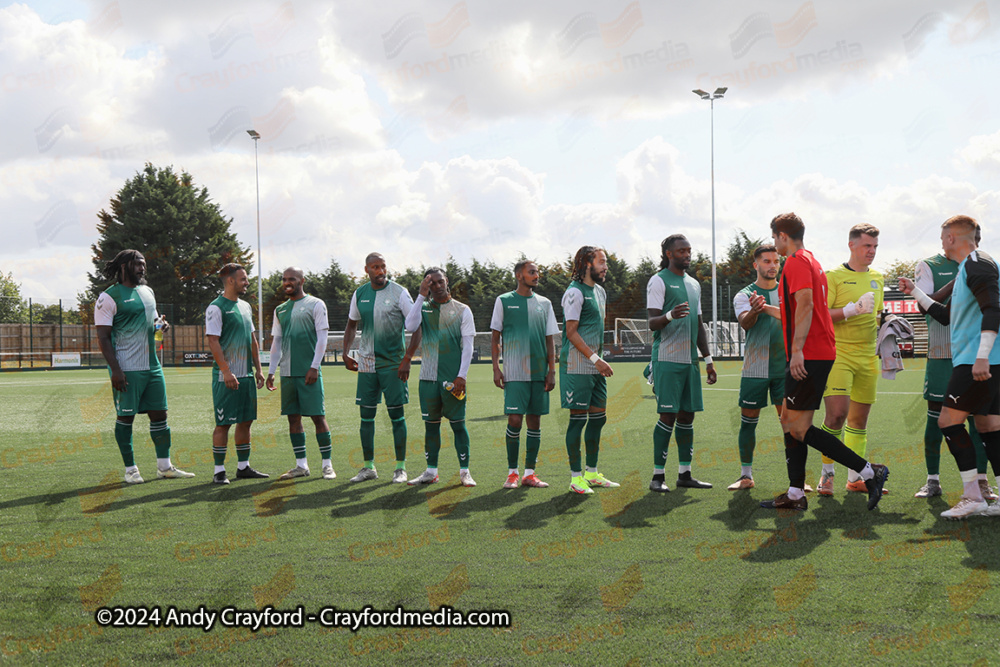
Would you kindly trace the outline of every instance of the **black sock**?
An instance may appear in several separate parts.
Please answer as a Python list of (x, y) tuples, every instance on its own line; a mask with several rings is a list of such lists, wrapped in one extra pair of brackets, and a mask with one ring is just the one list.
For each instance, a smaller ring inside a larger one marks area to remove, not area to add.
[(804, 488), (808, 450), (805, 444), (795, 439), (790, 433), (784, 434), (786, 458), (786, 464), (789, 481), (789, 486), (793, 488)]
[[(970, 435), (967, 430), (964, 423), (961, 423), (940, 429), (950, 450), (955, 459), (960, 471), (972, 470), (977, 468), (975, 449)], [(990, 450), (987, 441), (988, 434), (981, 434), (988, 457)]]
[(833, 435), (812, 425), (806, 433), (803, 442), (817, 450), (827, 457), (839, 463), (860, 474), (866, 467), (868, 463), (866, 460), (846, 446), (843, 442)]
[(980, 433), (987, 456), (990, 462), (995, 475), (1000, 476), (1000, 430), (984, 433)]

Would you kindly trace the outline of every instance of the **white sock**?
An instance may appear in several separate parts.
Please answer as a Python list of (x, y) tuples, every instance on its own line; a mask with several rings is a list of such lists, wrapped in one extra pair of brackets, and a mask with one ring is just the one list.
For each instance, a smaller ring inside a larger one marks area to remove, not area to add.
[(466, 466), (467, 467), (460, 467), (460, 472), (466, 472), (466, 474), (469, 470), (470, 469)]
[(125, 471), (128, 473), (134, 473), (138, 472), (138, 467), (134, 465), (132, 466), (126, 467)]
[(982, 481), (988, 481), (988, 478), (986, 473), (979, 473), (978, 475), (978, 479)]
[(963, 482), (963, 497), (981, 501), (982, 497), (978, 482), (978, 471), (974, 469), (959, 472)]
[(789, 487), (786, 495), (792, 500), (796, 500), (800, 499), (804, 497), (804, 490), (799, 488)]
[(297, 458), (296, 461), (296, 466), (304, 469), (307, 470), (309, 469), (308, 463), (306, 458), (300, 458), (302, 459)]
[(249, 467), (249, 462), (248, 460), (246, 461), (239, 461), (237, 466), (240, 471)]
[(831, 463), (831, 464), (822, 463), (822, 473), (833, 476), (835, 472), (835, 464)]
[(939, 481), (939, 474), (928, 474), (927, 479), (929, 481)]
[(577, 477), (583, 476), (582, 475), (582, 471), (575, 471), (571, 470), (571, 480)]
[(428, 466), (427, 471), (433, 475), (437, 475), (438, 473), (438, 468), (436, 467), (429, 467)]
[(686, 473), (690, 473), (691, 471), (691, 465), (679, 465), (678, 468), (678, 473), (681, 474)]
[(591, 473), (595, 473), (597, 472), (597, 468), (595, 467), (586, 466), (586, 471)]
[(524, 476), (527, 477), (533, 475), (535, 473), (534, 469), (530, 468), (526, 468), (524, 471)]
[(870, 463), (866, 463), (865, 467), (859, 474), (859, 478), (866, 480), (874, 478), (874, 471)]
[(861, 475), (853, 470), (848, 469), (848, 482), (855, 482), (861, 479)]
[(168, 456), (167, 458), (157, 458), (157, 465), (158, 469), (162, 471), (169, 470), (172, 466), (171, 460)]
[(997, 475), (996, 479), (998, 487), (1000, 487), (1000, 475)]
[(653, 472), (654, 477), (659, 475), (660, 476), (665, 476), (665, 472), (663, 468), (658, 468), (654, 467), (654, 474)]
[[(517, 468), (509, 468), (509, 475), (512, 474), (518, 474), (518, 472), (519, 472)], [(526, 475), (527, 477), (527, 472)]]
[(225, 472), (225, 466), (223, 465), (215, 465), (214, 468), (214, 473), (217, 474), (221, 472)]
[(752, 478), (752, 466), (741, 466), (741, 476)]

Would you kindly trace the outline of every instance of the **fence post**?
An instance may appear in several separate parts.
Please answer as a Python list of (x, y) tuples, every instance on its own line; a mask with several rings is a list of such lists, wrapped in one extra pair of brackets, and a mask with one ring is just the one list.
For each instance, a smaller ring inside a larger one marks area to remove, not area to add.
[(59, 352), (63, 352), (63, 318), (62, 299), (60, 299), (58, 304), (59, 308)]
[(33, 368), (33, 361), (34, 363), (33, 354), (33, 311), (32, 300), (29, 296), (29, 348), (30, 367)]

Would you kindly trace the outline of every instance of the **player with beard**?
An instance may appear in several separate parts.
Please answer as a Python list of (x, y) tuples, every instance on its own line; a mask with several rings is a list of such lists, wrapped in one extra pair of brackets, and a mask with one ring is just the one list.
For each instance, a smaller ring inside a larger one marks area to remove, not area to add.
[[(167, 421), (167, 400), (162, 366), (156, 352), (154, 339), (158, 317), (153, 290), (146, 285), (146, 260), (138, 250), (127, 249), (120, 252), (106, 264), (102, 272), (105, 277), (116, 282), (100, 294), (96, 302), (94, 318), (99, 346), (108, 365), (116, 411), (115, 437), (125, 466), (124, 482), (131, 484), (144, 483), (134, 460), (132, 437), (133, 422), (136, 414), (148, 414), (150, 436), (156, 452), (158, 478), (182, 478), (195, 476), (173, 466), (170, 459), (171, 433)], [(164, 332), (170, 325), (162, 318)]]
[(703, 411), (700, 370), (698, 361), (699, 351), (705, 360), (708, 385), (715, 384), (717, 376), (707, 342), (707, 335), (701, 313), (701, 285), (685, 272), (691, 261), (691, 245), (684, 235), (677, 234), (666, 237), (661, 245), (661, 270), (650, 278), (647, 284), (647, 308), (649, 327), (654, 333), (651, 358), (653, 384), (659, 416), (653, 432), (654, 468), (650, 491), (668, 492), (664, 470), (671, 434), (676, 430), (679, 466), (676, 486), (691, 488), (712, 488), (711, 484), (694, 479), (690, 473), (693, 454), (693, 424), (695, 412)]
[[(574, 259), (573, 278), (562, 299), (564, 317), (559, 376), (562, 408), (571, 410), (566, 436), (566, 444), (571, 474), (570, 491), (582, 494), (594, 493), (591, 487), (616, 488), (619, 484), (607, 479), (597, 471), (601, 432), (606, 421), (607, 389), (606, 378), (613, 375), (613, 368), (602, 359), (606, 305), (606, 293), (603, 287), (608, 269), (606, 251), (593, 246), (583, 246), (577, 252)], [(582, 472), (580, 448), (581, 433), (586, 447), (586, 473)]]
[[(549, 413), (549, 393), (555, 386), (555, 336), (560, 333), (551, 302), (534, 291), (540, 281), (536, 262), (522, 260), (513, 267), (518, 289), (497, 297), (491, 321), (492, 336), (491, 352), (495, 385), (504, 391), (504, 410), (507, 415), (506, 445), (508, 460), (508, 476), (502, 488), (517, 488), (519, 482), (526, 486), (543, 488), (549, 485), (536, 477), (535, 467), (540, 446), (540, 416)], [(519, 481), (518, 469), (521, 423), (527, 422), (527, 434), (524, 479)], [(502, 337), (503, 370), (499, 367)]]
[[(240, 298), (246, 293), (249, 283), (245, 268), (238, 264), (225, 264), (219, 273), (224, 285), (224, 292), (206, 308), (205, 335), (214, 360), (212, 389), (216, 423), (213, 434), (214, 484), (229, 484), (224, 464), (227, 453), (229, 430), (232, 425), (236, 425), (234, 440), (238, 462), (236, 475), (237, 479), (262, 479), (270, 476), (249, 467), (251, 448), (251, 426), (257, 415), (257, 390), (263, 387), (265, 379), (262, 373), (257, 339), (254, 335), (253, 314), (250, 305)], [(251, 363), (255, 372), (251, 374)]]
[[(360, 432), (364, 465), (350, 481), (358, 482), (378, 478), (374, 462), (375, 419), (383, 393), (392, 427), (396, 464), (392, 479), (393, 484), (407, 482), (406, 463), (407, 431), (403, 406), (408, 403), (408, 381), (412, 357), (420, 341), (420, 332), (415, 333), (405, 351), (404, 321), (414, 304), (407, 289), (388, 279), (385, 259), (380, 253), (370, 253), (366, 259), (365, 269), (370, 281), (356, 290), (350, 302), (349, 317), (343, 340), (344, 363), (348, 371), (358, 371), (356, 401), (359, 406), (361, 419)], [(360, 323), (361, 337), (357, 361), (348, 355)]]
[(289, 267), (282, 274), (282, 288), (288, 299), (275, 309), (273, 317), (271, 354), (266, 385), (269, 391), (275, 391), (274, 377), (280, 365), (281, 379), (281, 413), (287, 416), (296, 465), (278, 478), (283, 480), (309, 476), (310, 472), (306, 456), (306, 438), (302, 422), (302, 415), (309, 416), (313, 421), (322, 461), (322, 475), (324, 479), (334, 479), (336, 475), (332, 465), (332, 440), (329, 426), (325, 417), (325, 400), (321, 365), (326, 349), (329, 325), (327, 307), (322, 300), (304, 292), (304, 273), (299, 267)]
[(768, 397), (775, 407), (780, 421), (784, 390), (785, 356), (780, 318), (779, 300), (776, 280), (781, 260), (773, 245), (762, 245), (754, 250), (754, 268), (757, 274), (757, 280), (741, 290), (734, 299), (734, 308), (739, 324), (746, 332), (744, 359), (740, 386), (739, 403), (741, 418), (738, 443), (741, 465), (741, 477), (727, 488), (734, 491), (754, 488), (755, 483), (751, 472), (756, 441), (756, 430), (761, 410), (768, 405)]
[(444, 269), (433, 267), (426, 270), (413, 307), (405, 320), (406, 331), (416, 334), (419, 329), (422, 336), (422, 355), (419, 386), (419, 395), (422, 415), (425, 425), (425, 455), (428, 467), (418, 478), (407, 481), (409, 485), (437, 483), (438, 479), (438, 457), (441, 441), (441, 418), (448, 418), (453, 432), (456, 452), (459, 460), (459, 477), (463, 486), (472, 487), (476, 485), (469, 470), (470, 456), (470, 438), (466, 423), (466, 377), (472, 360), (475, 327), (470, 307), (452, 299)]

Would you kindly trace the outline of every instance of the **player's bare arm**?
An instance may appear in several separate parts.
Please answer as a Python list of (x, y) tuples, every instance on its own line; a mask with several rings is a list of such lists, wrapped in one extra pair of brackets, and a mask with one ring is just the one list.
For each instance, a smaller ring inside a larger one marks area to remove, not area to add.
[(348, 371), (358, 371), (358, 363), (348, 355), (355, 338), (359, 321), (348, 319), (343, 338), (342, 355), (344, 361), (345, 367)]
[[(900, 291), (909, 296), (913, 296), (917, 301), (921, 311), (927, 314), (940, 323), (946, 326), (950, 325), (950, 302), (946, 305), (941, 303), (924, 293), (916, 287), (913, 281), (906, 277), (901, 276), (898, 281), (898, 287)], [(934, 294), (938, 294), (945, 288), (943, 288)], [(954, 280), (949, 284), (953, 285)], [(947, 295), (950, 296), (950, 289)]]
[[(580, 353), (589, 358), (597, 353), (589, 347), (578, 332), (579, 324), (579, 320), (566, 320), (565, 325), (566, 335), (567, 339)], [(594, 365), (600, 374), (605, 377), (609, 377), (613, 375), (613, 369), (607, 362), (602, 359), (598, 358)]]
[(545, 391), (550, 392), (554, 389), (555, 385), (556, 359), (555, 350), (555, 335), (546, 336), (547, 356), (547, 364), (548, 370), (545, 382)]
[(111, 372), (111, 380), (113, 388), (117, 391), (122, 392), (126, 391), (127, 383), (126, 377), (118, 363), (115, 354), (111, 337), (112, 326), (99, 325), (96, 327), (99, 346), (103, 356)]
[(805, 369), (804, 360), (804, 346), (807, 339), (811, 325), (814, 306), (813, 297), (813, 291), (810, 287), (795, 292), (796, 310), (795, 314), (794, 333), (791, 348), (791, 357), (789, 361), (789, 370), (793, 378), (797, 380), (804, 380), (808, 374)]
[(227, 388), (231, 390), (237, 390), (239, 387), (239, 381), (232, 372), (226, 360), (219, 341), (220, 337), (215, 335), (206, 335), (207, 342), (216, 364), (217, 364), (223, 377), (223, 381)]
[(418, 328), (418, 330), (412, 333), (410, 342), (405, 351), (397, 373), (399, 378), (404, 382), (408, 381), (410, 373), (412, 360), (416, 350), (419, 346), (422, 339), (422, 330)]
[(670, 312), (669, 318), (659, 309), (647, 309), (647, 313), (650, 330), (656, 331), (664, 329), (671, 320), (687, 317), (690, 313), (690, 306), (686, 301), (674, 307)]
[(493, 368), (493, 380), (496, 387), (504, 389), (504, 377), (499, 363), (500, 355), (501, 332), (493, 329), (491, 337), (491, 356)]
[[(698, 319), (698, 323), (697, 346), (700, 353), (705, 359), (711, 359), (709, 347), (707, 341), (707, 332), (702, 318), (699, 314)], [(707, 384), (711, 385), (717, 382), (717, 373), (713, 363), (706, 363)]]
[(263, 374), (259, 351), (259, 345), (256, 337), (252, 337), (252, 354), (255, 371), (255, 381), (257, 389), (262, 389), (265, 383), (265, 378)]

